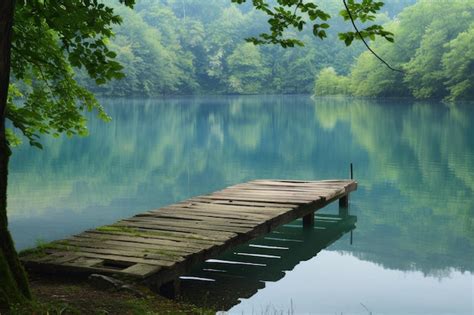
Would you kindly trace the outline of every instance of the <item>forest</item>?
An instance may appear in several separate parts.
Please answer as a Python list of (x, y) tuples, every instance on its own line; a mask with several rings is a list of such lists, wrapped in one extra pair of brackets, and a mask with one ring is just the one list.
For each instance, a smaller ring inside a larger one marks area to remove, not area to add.
[[(87, 80), (84, 72), (79, 74), (80, 82), (98, 95), (107, 96), (152, 96), (182, 94), (313, 94), (315, 75), (326, 67), (333, 67), (338, 73), (347, 74), (354, 59), (365, 50), (361, 43), (355, 41), (349, 48), (337, 38), (337, 33), (350, 30), (350, 25), (337, 15), (342, 6), (339, 0), (323, 1), (320, 6), (334, 17), (331, 26), (328, 30), (328, 38), (323, 41), (314, 37), (309, 28), (298, 34), (291, 34), (304, 42), (306, 46), (295, 49), (285, 49), (277, 45), (262, 45), (258, 46), (245, 42), (245, 38), (261, 33), (267, 28), (265, 15), (252, 9), (251, 3), (238, 6), (226, 0), (212, 1), (144, 0), (138, 2), (134, 10), (115, 6), (118, 14), (123, 17), (123, 23), (115, 28), (115, 37), (111, 39), (110, 46), (111, 50), (117, 53), (117, 59), (124, 68), (125, 78), (109, 82), (105, 85), (97, 86), (93, 80)], [(377, 18), (377, 23), (387, 23), (406, 6), (416, 1), (391, 1), (384, 6)]]
[(373, 43), (373, 49), (399, 71), (392, 71), (384, 66), (368, 51), (362, 52), (351, 65), (349, 73), (345, 73), (334, 66), (326, 67), (318, 72), (315, 84), (315, 95), (347, 95), (373, 97), (413, 97), (419, 99), (467, 100), (474, 98), (474, 1), (418, 1), (415, 5), (405, 8), (394, 20), (387, 23), (385, 27), (396, 34), (395, 44), (378, 41)]

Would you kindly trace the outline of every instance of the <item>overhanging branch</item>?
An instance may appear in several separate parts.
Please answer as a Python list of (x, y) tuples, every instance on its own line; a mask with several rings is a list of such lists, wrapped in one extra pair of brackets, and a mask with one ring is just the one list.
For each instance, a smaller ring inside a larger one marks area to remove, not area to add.
[(382, 58), (372, 49), (371, 48), (365, 40), (355, 23), (354, 19), (350, 10), (347, 5), (346, 0), (343, 0), (344, 5), (346, 10), (347, 11), (352, 24), (356, 32), (366, 47), (373, 55), (390, 69), (390, 70), (403, 73), (403, 71), (399, 69), (394, 68), (387, 62)]

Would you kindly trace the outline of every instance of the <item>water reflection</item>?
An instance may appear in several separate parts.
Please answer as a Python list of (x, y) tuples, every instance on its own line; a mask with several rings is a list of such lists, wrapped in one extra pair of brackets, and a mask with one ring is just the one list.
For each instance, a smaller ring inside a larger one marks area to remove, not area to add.
[(392, 103), (375, 104), (369, 101), (359, 100), (349, 103), (339, 104), (337, 115), (331, 110), (335, 107), (324, 103), (318, 105), (318, 120), (330, 121), (332, 125), (346, 124), (350, 126), (353, 139), (361, 149), (368, 154), (367, 166), (358, 170), (357, 177), (363, 187), (357, 197), (357, 205), (364, 210), (359, 213), (360, 219), (370, 223), (361, 231), (359, 246), (354, 253), (359, 257), (380, 263), (387, 267), (405, 270), (422, 270), (425, 274), (443, 275), (443, 271), (451, 267), (463, 271), (474, 271), (474, 238), (473, 229), (474, 207), (474, 187), (472, 183), (474, 176), (474, 139), (469, 135), (474, 119), (472, 106), (445, 107), (439, 104), (418, 103), (408, 106)]
[(188, 275), (181, 278), (181, 293), (184, 299), (191, 301), (197, 305), (207, 306), (211, 305), (217, 309), (226, 310), (239, 303), (241, 298), (250, 298), (260, 289), (264, 288), (266, 282), (276, 282), (285, 276), (285, 272), (293, 270), (296, 265), (313, 257), (339, 239), (343, 235), (355, 229), (356, 217), (351, 215), (318, 214), (315, 219), (315, 226), (311, 228), (302, 228), (302, 223), (300, 219), (290, 224), (283, 226), (264, 236), (230, 250), (216, 258), (196, 266)]
[(346, 242), (335, 242), (327, 250), (348, 253), (360, 260), (372, 262), (388, 270), (419, 271), (425, 276), (441, 279), (444, 284), (456, 272), (472, 282), (474, 247), (473, 219), (474, 215), (474, 139), (471, 134), (474, 123), (474, 104), (445, 105), (425, 102), (364, 100), (344, 98), (320, 98), (313, 100), (306, 96), (250, 96), (246, 97), (209, 97), (154, 100), (105, 100), (105, 105), (114, 120), (107, 125), (92, 119), (90, 123), (90, 137), (81, 139), (45, 139), (45, 150), (39, 151), (25, 146), (15, 150), (11, 166), (9, 193), (9, 215), (14, 237), (19, 248), (33, 245), (36, 239), (51, 240), (137, 213), (254, 178), (284, 178), (317, 179), (348, 177), (348, 164), (353, 161), (359, 189), (352, 197), (352, 214), (358, 217), (357, 240), (353, 247)]

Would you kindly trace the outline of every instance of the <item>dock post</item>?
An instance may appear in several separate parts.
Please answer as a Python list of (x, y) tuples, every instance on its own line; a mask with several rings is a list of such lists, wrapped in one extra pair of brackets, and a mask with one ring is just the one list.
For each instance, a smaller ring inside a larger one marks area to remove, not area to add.
[(342, 207), (348, 207), (349, 205), (349, 194), (347, 194), (345, 195), (339, 199), (339, 206)]
[(159, 287), (159, 294), (167, 298), (171, 299), (175, 299), (179, 297), (180, 293), (180, 279), (178, 278), (173, 280), (172, 280), (163, 284)]
[[(347, 193), (347, 194), (340, 198), (339, 201), (339, 216), (348, 216), (349, 214), (349, 193)], [(353, 178), (353, 164), (351, 161), (350, 166), (350, 175), (351, 181)]]
[(303, 227), (313, 227), (314, 225), (314, 212), (312, 212), (308, 214), (304, 216), (303, 217)]
[(345, 195), (339, 199), (339, 215), (342, 216), (347, 216), (349, 213), (349, 194), (347, 194)]

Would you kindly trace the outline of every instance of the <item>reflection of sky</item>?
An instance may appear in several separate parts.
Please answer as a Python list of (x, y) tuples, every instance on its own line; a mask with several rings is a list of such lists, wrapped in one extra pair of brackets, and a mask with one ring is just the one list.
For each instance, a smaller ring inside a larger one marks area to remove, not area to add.
[[(26, 146), (15, 149), (9, 179), (9, 218), (13, 235), (18, 248), (33, 246), (36, 240), (53, 240), (145, 211), (253, 178), (278, 178), (319, 179), (348, 177), (348, 164), (353, 161), (359, 189), (351, 198), (353, 214), (357, 216), (357, 241), (352, 247), (338, 241), (328, 249), (349, 252), (360, 260), (362, 270), (371, 265), (380, 278), (405, 286), (399, 296), (405, 297), (405, 291), (420, 291), (431, 284), (444, 293), (457, 278), (472, 282), (474, 246), (473, 223), (474, 205), (474, 138), (471, 134), (474, 123), (474, 106), (455, 106), (449, 107), (426, 103), (409, 104), (405, 101), (378, 103), (374, 101), (351, 99), (311, 99), (305, 96), (250, 96), (246, 97), (222, 97), (182, 98), (158, 100), (105, 100), (105, 105), (113, 120), (109, 125), (92, 119), (89, 125), (91, 137), (68, 139), (46, 139), (43, 152)], [(409, 296), (400, 304), (387, 293), (384, 301), (391, 301), (393, 309), (415, 300)], [(320, 312), (359, 312), (355, 300), (356, 308), (324, 309)], [(365, 304), (383, 311), (381, 299)], [(335, 294), (323, 300), (338, 306), (339, 297)], [(440, 296), (432, 305), (453, 305)], [(317, 264), (322, 254), (301, 266)], [(331, 256), (337, 265), (348, 257)], [(436, 274), (442, 279), (437, 285), (429, 281)], [(455, 305), (466, 303), (464, 293), (459, 292), (460, 302)], [(285, 279), (267, 287), (277, 287), (290, 276), (291, 271)], [(373, 262), (386, 268), (386, 278), (381, 267), (374, 268)], [(305, 295), (309, 300), (299, 301), (302, 306), (314, 300)], [(420, 271), (427, 276), (424, 281), (416, 271)], [(401, 274), (407, 279), (403, 282), (395, 276)], [(431, 309), (430, 303), (423, 302), (427, 309)], [(267, 294), (265, 289), (255, 296)]]
[(374, 314), (463, 314), (467, 315), (472, 314), (473, 273), (462, 274), (456, 271), (451, 271), (448, 277), (441, 280), (435, 277), (425, 277), (421, 272), (405, 272), (385, 269), (374, 263), (360, 260), (347, 253), (339, 252), (322, 251), (310, 260), (301, 263), (278, 282), (267, 283), (265, 288), (249, 299), (243, 299), (240, 304), (230, 310), (229, 314), (279, 314), (282, 310), (285, 315), (293, 308), (295, 314), (368, 314), (361, 304), (362, 303)]

